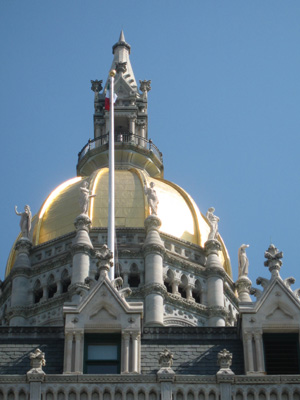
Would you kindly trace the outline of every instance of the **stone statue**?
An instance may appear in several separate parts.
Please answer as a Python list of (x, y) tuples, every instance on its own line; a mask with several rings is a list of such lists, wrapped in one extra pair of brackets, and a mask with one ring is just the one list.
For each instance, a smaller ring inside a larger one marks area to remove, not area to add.
[(250, 247), (248, 246), (250, 245), (242, 244), (239, 249), (238, 252), (238, 278), (242, 277), (243, 276), (248, 276), (248, 271), (249, 261), (246, 254), (246, 248)]
[(147, 187), (145, 183), (144, 188), (145, 195), (147, 196), (148, 203), (151, 211), (151, 215), (157, 215), (157, 208), (159, 201), (156, 192), (154, 188), (155, 184), (156, 183), (152, 182), (150, 183), (150, 187)]
[(91, 195), (89, 189), (88, 190), (89, 184), (86, 180), (84, 183), (83, 181), (83, 186), (80, 187), (81, 194), (80, 195), (80, 202), (79, 200), (80, 205), (81, 213), (87, 215), (88, 210), (89, 200), (91, 197), (95, 197), (97, 195)]
[(210, 227), (210, 232), (208, 236), (208, 240), (215, 240), (218, 234), (218, 227), (219, 217), (218, 217), (213, 214), (215, 210), (214, 207), (210, 207), (207, 212), (206, 217), (208, 221), (208, 223)]
[(23, 238), (29, 238), (29, 236), (31, 228), (31, 224), (32, 216), (31, 211), (29, 205), (25, 205), (24, 210), (24, 212), (20, 212), (20, 214), (17, 210), (17, 206), (15, 206), (15, 213), (20, 216), (21, 216), (20, 222), (20, 226)]
[(173, 354), (166, 348), (161, 352), (159, 354), (159, 363), (161, 367), (166, 368), (170, 368), (173, 364)]

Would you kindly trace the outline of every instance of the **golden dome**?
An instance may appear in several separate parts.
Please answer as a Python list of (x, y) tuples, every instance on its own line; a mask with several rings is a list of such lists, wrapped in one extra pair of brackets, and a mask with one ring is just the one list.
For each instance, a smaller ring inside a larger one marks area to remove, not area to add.
[[(150, 182), (154, 182), (159, 201), (158, 210), (158, 217), (162, 220), (161, 232), (203, 247), (208, 237), (209, 229), (208, 224), (193, 200), (183, 189), (171, 182), (158, 178), (152, 178), (139, 169), (132, 168), (128, 170), (115, 170), (115, 218), (116, 228), (139, 228), (144, 227), (144, 220), (149, 214), (149, 209), (144, 192), (144, 181), (149, 186)], [(57, 238), (74, 230), (74, 220), (80, 214), (79, 199), (80, 188), (83, 180), (88, 180), (91, 192), (97, 196), (90, 199), (89, 216), (92, 221), (92, 228), (107, 227), (108, 215), (108, 168), (103, 168), (96, 171), (88, 178), (76, 177), (61, 184), (50, 194), (33, 220), (33, 234), (32, 241), (33, 245), (38, 245)], [(221, 238), (219, 238), (222, 245), (220, 257), (225, 270), (231, 277), (231, 269), (229, 257), (225, 246)], [(6, 268), (6, 276), (10, 273), (15, 257), (12, 249)]]

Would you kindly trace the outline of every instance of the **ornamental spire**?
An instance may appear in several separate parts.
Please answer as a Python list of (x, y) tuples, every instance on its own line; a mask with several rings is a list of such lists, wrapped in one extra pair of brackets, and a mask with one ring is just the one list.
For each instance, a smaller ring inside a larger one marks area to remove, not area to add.
[(129, 57), (131, 49), (131, 46), (126, 42), (125, 37), (123, 30), (122, 29), (118, 42), (113, 45), (112, 50), (114, 56), (113, 61), (111, 66), (111, 70), (117, 70), (116, 83), (120, 75), (127, 82), (133, 91), (138, 92), (138, 88)]

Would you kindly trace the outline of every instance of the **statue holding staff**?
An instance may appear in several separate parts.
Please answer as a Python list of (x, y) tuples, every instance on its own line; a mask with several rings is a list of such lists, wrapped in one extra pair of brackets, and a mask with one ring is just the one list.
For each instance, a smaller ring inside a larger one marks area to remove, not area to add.
[(145, 183), (144, 188), (145, 195), (147, 196), (148, 203), (151, 211), (151, 215), (156, 215), (157, 217), (157, 209), (159, 201), (157, 196), (156, 191), (154, 188), (155, 184), (156, 183), (152, 182), (150, 183), (150, 187), (147, 187)]
[(31, 228), (31, 224), (32, 216), (31, 211), (29, 205), (25, 205), (24, 210), (24, 212), (18, 212), (17, 210), (17, 206), (15, 206), (15, 213), (21, 217), (20, 222), (20, 227), (22, 235), (22, 237), (27, 238), (29, 238), (29, 236)]
[(242, 244), (239, 249), (238, 252), (238, 278), (242, 277), (243, 276), (248, 276), (248, 273), (249, 261), (246, 254), (246, 248), (250, 247), (248, 246), (250, 245)]
[(219, 217), (217, 217), (214, 213), (215, 210), (214, 207), (210, 207), (207, 212), (206, 217), (207, 218), (210, 229), (210, 234), (209, 232), (208, 240), (215, 240), (218, 234), (218, 227)]
[(92, 197), (96, 197), (96, 195), (92, 195), (90, 194), (90, 190), (88, 189), (89, 185), (89, 184), (86, 180), (84, 183), (83, 181), (83, 186), (80, 187), (80, 197), (79, 201), (81, 212), (82, 214), (86, 214), (87, 216), (88, 211), (89, 199)]

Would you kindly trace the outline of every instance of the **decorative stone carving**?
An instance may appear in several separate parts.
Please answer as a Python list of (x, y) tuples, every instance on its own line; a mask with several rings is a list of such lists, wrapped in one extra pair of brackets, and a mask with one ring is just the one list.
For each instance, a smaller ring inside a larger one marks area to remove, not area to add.
[(127, 69), (127, 62), (116, 62), (115, 64), (115, 68), (118, 74), (119, 73), (125, 73)]
[(80, 187), (80, 199), (79, 201), (81, 213), (87, 215), (88, 211), (89, 199), (93, 197), (96, 197), (96, 195), (92, 195), (90, 194), (90, 190), (88, 189), (89, 185), (89, 184), (86, 180), (84, 183), (83, 181), (83, 186)]
[(161, 367), (168, 368), (172, 366), (173, 364), (173, 354), (166, 348), (164, 351), (159, 354), (159, 364)]
[(257, 288), (251, 288), (250, 290), (250, 294), (255, 296), (258, 301), (261, 297), (263, 293), (262, 291)]
[(151, 213), (151, 215), (157, 215), (157, 209), (159, 201), (157, 196), (156, 191), (154, 188), (155, 184), (156, 183), (152, 182), (150, 183), (150, 187), (147, 187), (145, 183), (144, 188), (144, 190), (145, 194), (147, 197), (148, 202)]
[(214, 213), (215, 210), (214, 207), (210, 207), (207, 212), (206, 215), (210, 229), (210, 234), (209, 232), (208, 240), (212, 240), (217, 238), (218, 233), (218, 229), (219, 217), (215, 216)]
[(95, 95), (94, 101), (95, 100), (96, 102), (99, 98), (99, 93), (102, 89), (102, 82), (104, 81), (100, 80), (94, 80), (96, 81), (91, 80), (91, 85), (92, 83), (91, 90), (94, 91)]
[(139, 88), (142, 93), (143, 91), (143, 93), (147, 98), (147, 91), (148, 93), (151, 89), (151, 80), (142, 80), (144, 81), (139, 80), (140, 84), (140, 88)]
[(264, 263), (265, 266), (268, 267), (273, 277), (279, 276), (279, 273), (282, 263), (281, 259), (283, 258), (283, 252), (281, 252), (272, 244), (271, 244), (268, 249), (269, 250), (265, 251), (264, 257), (267, 259)]
[(42, 368), (42, 367), (46, 365), (45, 354), (40, 349), (36, 349), (35, 351), (30, 353), (29, 356), (30, 360), (30, 364), (31, 368), (28, 372), (28, 373), (33, 374), (45, 374)]
[(283, 281), (286, 286), (290, 289), (292, 284), (296, 283), (295, 282), (295, 278), (293, 277), (289, 277), (285, 279), (283, 280), (285, 281)]
[(258, 277), (256, 280), (256, 282), (257, 284), (262, 286), (264, 290), (265, 290), (268, 285), (269, 285), (270, 281), (270, 280), (267, 279), (262, 277)]
[(232, 375), (234, 374), (230, 367), (232, 364), (232, 353), (225, 349), (224, 349), (218, 353), (218, 365), (220, 366), (220, 370), (217, 373), (217, 375), (224, 374), (228, 375)]
[(20, 212), (20, 214), (17, 210), (17, 206), (15, 206), (15, 214), (21, 217), (20, 222), (20, 227), (22, 235), (22, 237), (27, 238), (29, 238), (29, 236), (31, 229), (31, 224), (32, 216), (31, 212), (30, 207), (29, 205), (25, 205), (24, 208), (24, 212)]
[(250, 294), (254, 294), (251, 291), (252, 283), (250, 279), (247, 276), (243, 275), (240, 277), (239, 277), (236, 283), (236, 286), (238, 293), (239, 300), (242, 302), (251, 302)]
[(96, 257), (98, 261), (96, 263), (100, 274), (99, 279), (104, 279), (107, 275), (108, 270), (109, 272), (109, 268), (113, 266), (113, 254), (110, 250), (106, 244), (105, 244), (99, 249), (100, 250), (95, 252), (95, 257)]
[(248, 276), (248, 273), (249, 261), (246, 254), (246, 248), (250, 247), (248, 246), (250, 245), (242, 244), (239, 249), (238, 252), (238, 278), (242, 277), (243, 276)]

